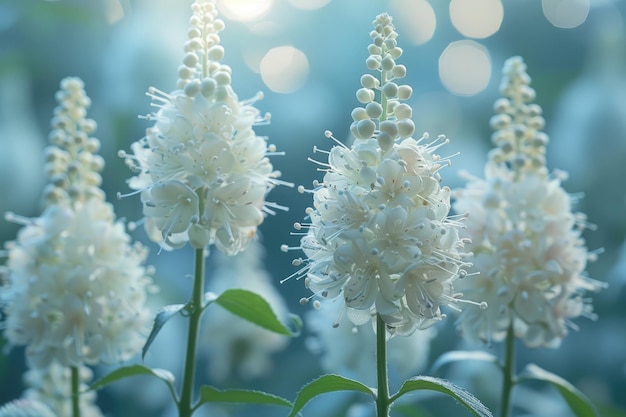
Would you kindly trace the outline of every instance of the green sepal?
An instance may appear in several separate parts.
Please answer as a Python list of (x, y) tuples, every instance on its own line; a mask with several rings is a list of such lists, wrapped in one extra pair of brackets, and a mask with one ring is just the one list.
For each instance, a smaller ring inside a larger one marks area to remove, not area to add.
[(303, 386), (298, 393), (289, 416), (290, 417), (296, 416), (309, 401), (322, 394), (340, 391), (355, 391), (364, 393), (376, 398), (376, 391), (357, 381), (341, 376), (333, 374), (328, 374), (320, 377)]
[(492, 412), (475, 397), (464, 389), (446, 380), (427, 376), (418, 376), (405, 381), (398, 392), (391, 397), (391, 402), (395, 401), (403, 395), (410, 392), (418, 390), (429, 390), (443, 393), (452, 397), (464, 406), (477, 417), (493, 417)]

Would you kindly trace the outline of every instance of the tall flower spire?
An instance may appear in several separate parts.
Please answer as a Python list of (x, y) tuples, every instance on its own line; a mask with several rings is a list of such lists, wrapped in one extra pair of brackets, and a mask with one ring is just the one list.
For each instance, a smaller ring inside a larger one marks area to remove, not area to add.
[(265, 213), (273, 213), (272, 209), (281, 207), (265, 201), (265, 195), (278, 183), (279, 172), (274, 170), (267, 156), (275, 152), (275, 147), (267, 144), (266, 138), (257, 136), (252, 128), (257, 124), (269, 122), (269, 115), (262, 115), (252, 104), (263, 96), (259, 93), (251, 100), (239, 101), (231, 85), (231, 68), (221, 63), (224, 53), (218, 33), (225, 27), (223, 21), (217, 18), (217, 10), (212, 0), (197, 0), (193, 5), (183, 63), (178, 70), (177, 90), (169, 94), (152, 87), (148, 92), (157, 111), (145, 117), (155, 125), (147, 129), (145, 137), (131, 145), (133, 155), (120, 150), (120, 155), (137, 174), (129, 180), (130, 187), (140, 192), (144, 210), (146, 228), (151, 238), (166, 248), (178, 248), (188, 242), (197, 249), (213, 244), (231, 256), (245, 248), (262, 222)]
[(378, 313), (383, 317), (390, 332), (397, 334), (408, 334), (419, 328), (426, 328), (444, 316), (440, 310), (441, 305), (458, 303), (458, 295), (454, 293), (452, 283), (469, 265), (463, 260), (462, 243), (457, 230), (458, 222), (448, 217), (450, 207), (448, 187), (440, 187), (439, 170), (450, 162), (434, 153), (449, 140), (443, 136), (431, 141), (426, 134), (417, 140), (413, 138), (415, 127), (411, 119), (413, 109), (403, 101), (411, 97), (411, 86), (396, 84), (406, 73), (406, 67), (395, 62), (403, 53), (397, 45), (397, 35), (390, 16), (382, 13), (374, 20), (366, 65), (376, 76), (368, 73), (361, 77), (362, 88), (357, 91), (357, 99), (363, 105), (353, 109), (351, 130), (356, 139), (351, 147), (344, 146), (327, 131), (326, 136), (338, 143), (328, 153), (328, 162), (318, 162), (326, 172), (321, 183), (315, 182), (313, 191), (314, 206), (306, 211), (311, 222), (296, 225), (296, 229), (308, 229), (299, 246), (308, 259), (294, 259), (294, 265), (304, 265), (294, 276), (305, 277), (305, 284), (317, 297), (328, 298), (342, 297), (348, 317), (357, 325), (367, 322)]
[(458, 287), (468, 296), (486, 300), (490, 306), (485, 312), (471, 307), (464, 310), (459, 319), (459, 326), (466, 338), (487, 341), (502, 341), (511, 325), (516, 336), (532, 347), (542, 346), (557, 347), (570, 328), (576, 328), (571, 319), (581, 316), (594, 318), (591, 305), (582, 296), (585, 291), (602, 289), (602, 284), (583, 275), (587, 261), (595, 259), (596, 254), (587, 251), (580, 233), (587, 224), (584, 214), (571, 212), (572, 198), (561, 188), (561, 181), (567, 176), (558, 170), (551, 175), (546, 167), (545, 153), (548, 137), (542, 130), (545, 123), (540, 106), (533, 103), (535, 96), (523, 59), (514, 56), (505, 62), (500, 90), (504, 97), (497, 100), (494, 107), (496, 114), (491, 120), (495, 148), (490, 152), (485, 171), (485, 179), (470, 177), (466, 188), (455, 191), (455, 211), (471, 213), (462, 235), (471, 239), (469, 247), (474, 253), (474, 270), (481, 273), (473, 279), (464, 282)]
[(86, 118), (86, 111), (90, 103), (79, 78), (66, 78), (61, 83), (61, 89), (56, 96), (58, 104), (52, 120), (51, 143), (47, 149), (45, 169), (49, 182), (43, 193), (44, 210), (40, 217), (29, 219), (7, 212), (6, 219), (23, 225), (15, 242), (7, 243), (8, 261), (3, 273), (6, 285), (0, 288), (0, 295), (7, 316), (5, 336), (11, 345), (27, 345), (26, 352), (30, 365), (35, 368), (45, 368), (54, 359), (64, 366), (78, 367), (84, 363), (113, 362), (126, 359), (140, 350), (144, 340), (143, 334), (150, 323), (150, 315), (145, 305), (146, 291), (151, 284), (150, 273), (142, 264), (148, 254), (140, 244), (132, 245), (122, 222), (116, 222), (113, 207), (104, 200), (105, 196), (100, 187), (103, 159), (96, 154), (101, 143), (91, 135), (97, 126), (93, 120)]

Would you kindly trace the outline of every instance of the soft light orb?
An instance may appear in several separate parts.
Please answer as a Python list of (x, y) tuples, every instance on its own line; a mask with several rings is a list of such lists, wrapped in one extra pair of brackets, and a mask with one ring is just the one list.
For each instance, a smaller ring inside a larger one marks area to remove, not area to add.
[(574, 28), (584, 23), (589, 13), (590, 7), (590, 0), (542, 0), (542, 9), (545, 16), (554, 26), (561, 28)]
[(403, 37), (406, 36), (413, 44), (418, 45), (426, 43), (433, 37), (436, 27), (436, 18), (435, 13), (431, 5), (425, 0), (390, 0), (390, 7), (395, 17), (394, 19), (403, 30)]
[(261, 16), (269, 10), (273, 4), (273, 0), (218, 0), (217, 3), (218, 9), (220, 13), (230, 20), (245, 22), (253, 21)]
[(296, 48), (289, 46), (280, 46), (269, 50), (262, 59), (260, 63), (260, 71), (263, 81), (272, 91), (280, 93), (290, 93), (299, 89), (305, 83), (309, 70), (309, 64), (306, 55), (301, 51)]
[(299, 9), (308, 10), (316, 10), (321, 8), (327, 5), (332, 0), (289, 0), (290, 4)]
[(444, 86), (453, 94), (468, 96), (474, 95), (480, 92), (486, 88), (489, 82), (491, 75), (491, 59), (486, 48), (480, 44), (476, 42), (468, 40), (464, 40), (450, 43), (440, 56), (439, 61), (439, 76)]
[(455, 28), (463, 35), (467, 37), (478, 38), (485, 38), (492, 35), (499, 30), (503, 19), (503, 6), (500, 0), (452, 0), (449, 7), (451, 20)]

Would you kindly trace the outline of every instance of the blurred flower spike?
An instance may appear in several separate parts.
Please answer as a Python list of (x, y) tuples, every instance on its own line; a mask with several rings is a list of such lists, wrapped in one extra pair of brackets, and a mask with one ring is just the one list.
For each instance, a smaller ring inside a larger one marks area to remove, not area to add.
[(100, 188), (103, 159), (96, 153), (100, 146), (99, 140), (89, 135), (96, 130), (96, 123), (85, 115), (90, 103), (79, 78), (66, 78), (61, 83), (61, 89), (56, 96), (58, 103), (52, 120), (51, 143), (46, 152), (45, 169), (49, 182), (43, 193), (44, 210), (40, 217), (30, 219), (11, 213), (6, 213), (6, 220), (23, 225), (15, 241), (7, 243), (8, 261), (2, 272), (6, 284), (0, 293), (7, 317), (5, 335), (10, 345), (26, 345), (26, 355), (32, 368), (46, 368), (54, 359), (64, 366), (78, 366), (102, 361), (110, 363), (128, 359), (141, 349), (151, 318), (145, 304), (147, 291), (152, 285), (150, 269), (143, 266), (148, 251), (139, 244), (132, 244), (123, 223), (115, 220), (114, 208), (105, 201), (104, 193)]
[(26, 399), (17, 399), (0, 407), (0, 417), (57, 417), (56, 415), (46, 404), (39, 401)]
[(350, 148), (344, 145), (326, 131), (326, 136), (338, 143), (329, 152), (321, 151), (328, 159), (318, 163), (326, 173), (321, 183), (314, 182), (314, 190), (298, 189), (313, 194), (314, 205), (307, 212), (310, 223), (296, 223), (296, 229), (307, 229), (299, 247), (293, 248), (283, 245), (283, 250), (295, 249), (304, 251), (307, 259), (297, 258), (293, 263), (303, 267), (292, 276), (305, 277), (305, 285), (314, 292), (312, 297), (329, 298), (342, 297), (344, 301), (343, 313), (356, 325), (364, 324), (377, 314), (384, 318), (390, 334), (408, 335), (419, 329), (426, 328), (446, 316), (440, 310), (441, 305), (458, 305), (461, 297), (453, 291), (453, 282), (471, 265), (465, 260), (464, 243), (457, 230), (460, 218), (450, 218), (450, 189), (440, 186), (440, 169), (450, 164), (449, 160), (434, 153), (449, 140), (443, 136), (430, 141), (427, 133), (417, 140), (413, 138), (415, 127), (412, 119), (412, 108), (403, 102), (411, 97), (411, 86), (395, 84), (406, 75), (406, 67), (395, 62), (403, 53), (397, 45), (397, 35), (390, 16), (381, 13), (374, 21), (366, 66), (378, 76), (366, 74), (361, 77), (362, 88), (356, 92), (357, 100), (364, 106), (353, 109), (351, 130), (356, 139)]
[(530, 87), (531, 80), (521, 57), (513, 57), (505, 62), (500, 90), (503, 96), (494, 103), (495, 115), (491, 118), (493, 149), (490, 153), (485, 170), (485, 179), (468, 176), (468, 185), (463, 189), (455, 190), (455, 211), (471, 213), (462, 234), (473, 242), (467, 247), (475, 253), (473, 272), (481, 272), (472, 280), (464, 281), (460, 288), (467, 296), (486, 300), (490, 307), (484, 311), (470, 307), (464, 310), (458, 322), (463, 334), (467, 339), (488, 342), (504, 340), (510, 325), (518, 337), (531, 347), (557, 347), (567, 333), (567, 328), (578, 328), (571, 320), (580, 316), (595, 318), (589, 299), (583, 298), (583, 292), (600, 290), (604, 285), (585, 276), (586, 262), (596, 258), (596, 253), (587, 251), (581, 232), (588, 225), (584, 214), (571, 212), (572, 198), (560, 187), (567, 174), (559, 171), (548, 173), (545, 155), (548, 137), (542, 130), (545, 123), (540, 105), (534, 104), (535, 90)]
[(262, 93), (249, 100), (239, 101), (231, 86), (231, 68), (221, 63), (224, 53), (218, 33), (225, 27), (223, 21), (217, 18), (217, 10), (213, 0), (197, 0), (193, 5), (183, 62), (178, 71), (178, 89), (169, 94), (154, 88), (149, 88), (148, 95), (157, 111), (145, 117), (155, 125), (147, 129), (146, 136), (131, 145), (132, 155), (120, 150), (120, 155), (137, 175), (129, 180), (129, 186), (141, 195), (145, 218), (145, 227), (151, 239), (167, 249), (183, 247), (188, 241), (194, 248), (203, 248), (213, 244), (226, 254), (232, 255), (244, 249), (253, 237), (265, 214), (287, 208), (265, 201), (265, 196), (275, 185), (287, 183), (278, 180), (280, 173), (274, 170), (267, 156), (277, 154), (274, 145), (267, 145), (267, 138), (257, 136), (252, 128), (256, 125), (269, 123), (269, 115), (262, 115), (253, 105), (256, 100), (262, 98)]

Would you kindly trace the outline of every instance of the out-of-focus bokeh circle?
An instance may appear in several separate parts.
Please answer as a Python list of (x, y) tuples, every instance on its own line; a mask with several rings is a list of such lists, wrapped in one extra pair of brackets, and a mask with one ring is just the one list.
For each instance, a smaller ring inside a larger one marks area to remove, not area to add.
[(275, 92), (282, 93), (291, 93), (299, 89), (305, 82), (309, 72), (309, 64), (306, 55), (298, 49), (291, 46), (280, 46), (269, 50), (262, 59), (260, 63), (260, 72), (263, 80), (269, 89)]
[(426, 43), (433, 37), (437, 23), (435, 13), (431, 5), (425, 0), (391, 0), (389, 6), (394, 20), (402, 31), (402, 36), (407, 38), (411, 42), (416, 45), (420, 45)]
[(542, 0), (542, 9), (545, 16), (554, 26), (562, 28), (574, 28), (585, 22), (590, 10), (590, 0)]
[(332, 0), (289, 0), (290, 4), (297, 8), (305, 10), (314, 10), (319, 9), (327, 5)]
[(454, 27), (464, 36), (474, 38), (485, 38), (491, 36), (499, 30), (503, 20), (504, 13), (502, 4), (500, 0), (452, 0), (449, 7), (451, 20)]
[(267, 12), (268, 12), (273, 4), (273, 0), (218, 0), (217, 4), (219, 12), (224, 15), (227, 19), (237, 21), (248, 22), (257, 19)]
[(468, 96), (474, 95), (480, 92), (486, 88), (489, 82), (492, 71), (491, 59), (488, 50), (483, 46), (475, 41), (467, 40), (463, 40), (450, 43), (439, 57), (439, 73), (440, 79), (444, 86), (453, 94)]

